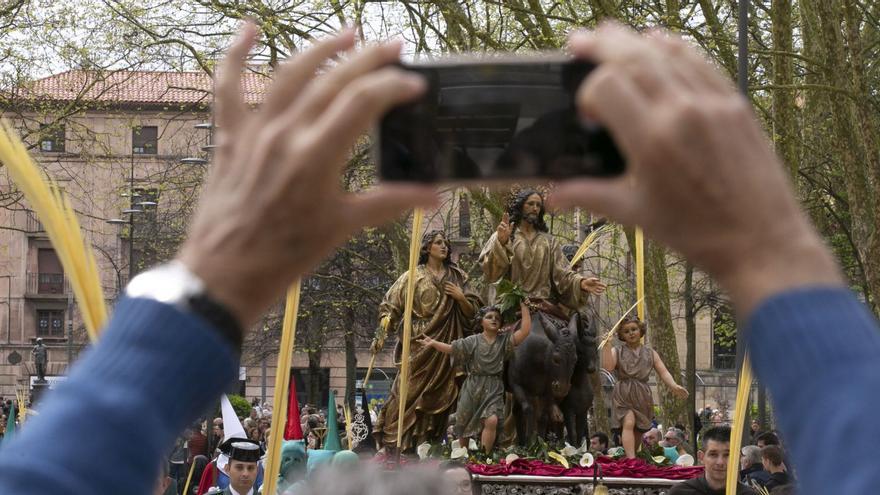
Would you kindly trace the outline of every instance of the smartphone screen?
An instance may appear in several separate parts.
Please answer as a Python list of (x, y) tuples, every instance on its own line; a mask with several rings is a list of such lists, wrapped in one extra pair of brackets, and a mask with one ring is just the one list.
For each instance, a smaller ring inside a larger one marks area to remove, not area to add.
[(434, 64), (403, 65), (404, 69), (422, 74), (428, 82), (428, 90), (419, 100), (394, 108), (383, 117), (378, 128), (379, 177), (387, 181), (450, 182), (537, 178), (560, 179), (578, 176), (613, 176), (624, 172), (624, 160), (607, 131), (600, 126), (586, 122), (578, 115), (575, 105), (576, 90), (595, 65), (583, 61), (565, 60), (550, 61), (536, 58), (532, 60), (445, 62)]

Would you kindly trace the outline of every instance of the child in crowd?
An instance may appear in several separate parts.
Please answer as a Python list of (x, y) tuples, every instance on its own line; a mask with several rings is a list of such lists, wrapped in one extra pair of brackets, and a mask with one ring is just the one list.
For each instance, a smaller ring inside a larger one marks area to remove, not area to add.
[(617, 380), (612, 393), (613, 412), (611, 425), (621, 428), (621, 442), (627, 458), (635, 458), (637, 441), (636, 432), (642, 434), (651, 429), (651, 419), (653, 415), (653, 401), (648, 379), (652, 370), (656, 371), (659, 377), (671, 390), (673, 394), (680, 398), (685, 398), (689, 395), (685, 388), (677, 384), (665, 366), (658, 353), (641, 342), (646, 332), (646, 324), (634, 316), (625, 318), (617, 328), (617, 338), (625, 344), (617, 348), (607, 345), (602, 350), (602, 365), (605, 370), (615, 373)]
[(528, 307), (521, 305), (522, 318), (520, 328), (514, 332), (498, 333), (503, 325), (501, 313), (497, 307), (489, 306), (481, 308), (476, 315), (476, 326), (483, 331), (467, 337), (455, 340), (450, 344), (442, 343), (427, 336), (417, 341), (421, 344), (447, 354), (452, 354), (454, 365), (463, 367), (469, 373), (460, 392), (456, 411), (454, 432), (461, 447), (467, 447), (470, 438), (479, 434), (483, 448), (487, 454), (493, 449), (499, 424), (503, 423), (504, 405), (504, 388), (502, 378), (504, 361), (511, 357), (515, 346), (519, 345), (530, 333), (531, 319)]

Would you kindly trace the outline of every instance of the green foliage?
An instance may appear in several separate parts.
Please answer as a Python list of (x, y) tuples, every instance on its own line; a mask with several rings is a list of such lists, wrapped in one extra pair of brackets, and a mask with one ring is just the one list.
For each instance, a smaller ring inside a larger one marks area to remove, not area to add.
[(245, 418), (249, 416), (251, 412), (252, 407), (248, 400), (242, 396), (236, 395), (227, 395), (235, 411), (237, 416), (241, 418)]
[(521, 303), (526, 299), (527, 295), (521, 287), (504, 278), (503, 278), (496, 283), (496, 300), (504, 322), (508, 323), (516, 320)]

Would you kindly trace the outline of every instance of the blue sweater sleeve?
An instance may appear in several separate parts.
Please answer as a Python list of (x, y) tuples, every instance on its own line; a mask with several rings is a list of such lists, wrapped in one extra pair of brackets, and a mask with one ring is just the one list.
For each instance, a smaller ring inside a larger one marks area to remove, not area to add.
[(176, 436), (214, 401), (237, 376), (238, 355), (231, 345), (205, 322), (172, 306), (145, 299), (125, 299), (118, 304), (113, 318), (96, 345), (73, 366), (66, 381), (44, 397), (38, 408), (40, 414), (29, 418), (20, 432), (0, 450), (0, 493), (33, 494), (63, 493), (102, 494), (149, 494), (159, 475), (159, 460), (172, 445)]
[(803, 495), (838, 493), (843, 494), (874, 494), (880, 484), (880, 472), (873, 462), (877, 449), (876, 435), (870, 431), (872, 420), (880, 409), (880, 334), (875, 318), (847, 289), (811, 288), (784, 293), (766, 300), (750, 318), (746, 330), (754, 371), (770, 392), (779, 426), (799, 479)]

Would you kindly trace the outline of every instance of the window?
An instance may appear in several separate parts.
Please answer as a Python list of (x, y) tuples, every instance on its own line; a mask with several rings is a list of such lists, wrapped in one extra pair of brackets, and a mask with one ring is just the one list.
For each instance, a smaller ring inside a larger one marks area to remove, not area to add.
[(730, 370), (735, 369), (736, 363), (736, 342), (737, 335), (736, 320), (730, 307), (725, 305), (715, 309), (712, 323), (713, 353), (713, 364), (715, 369), (724, 370)]
[(459, 238), (469, 238), (471, 235), (470, 212), (470, 207), (469, 198), (463, 193), (459, 198)]
[(50, 249), (40, 248), (38, 254), (37, 294), (60, 294), (64, 293), (64, 275), (62, 266), (58, 257), (54, 249)]
[(40, 124), (40, 141), (39, 143), (40, 151), (45, 152), (65, 152), (65, 126), (60, 124), (50, 125)]
[(132, 129), (132, 152), (135, 154), (157, 154), (158, 134), (158, 128), (155, 126), (137, 126)]
[(60, 309), (37, 309), (37, 326), (36, 333), (38, 337), (64, 337), (64, 310)]

